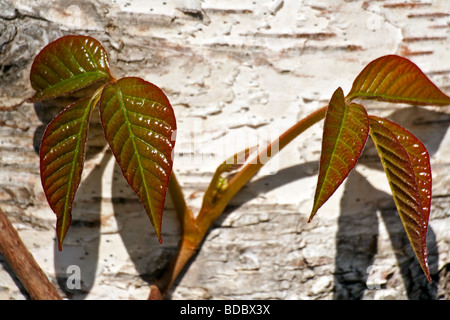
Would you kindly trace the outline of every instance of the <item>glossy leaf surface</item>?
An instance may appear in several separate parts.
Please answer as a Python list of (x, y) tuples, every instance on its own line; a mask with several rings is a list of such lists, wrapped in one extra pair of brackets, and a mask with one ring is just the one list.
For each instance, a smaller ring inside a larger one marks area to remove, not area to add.
[(35, 102), (59, 96), (70, 93), (90, 85), (100, 80), (106, 80), (111, 78), (109, 71), (109, 64), (106, 52), (99, 42), (91, 37), (74, 35), (69, 35), (52, 42), (42, 49), (35, 59), (31, 68), (30, 79), (32, 87), (36, 92), (30, 101)]
[(433, 84), (423, 72), (413, 63), (407, 59), (394, 55), (388, 55), (377, 59), (368, 64), (357, 77), (354, 82), (352, 88), (347, 97), (348, 102), (356, 98), (367, 99), (373, 99), (392, 102), (422, 105), (450, 105), (450, 98), (441, 91), (437, 86)]
[(428, 265), (426, 239), (431, 201), (431, 170), (428, 152), (422, 143), (413, 135), (408, 131), (400, 126), (386, 119), (370, 116), (370, 134), (375, 144), (386, 174), (398, 212), (408, 237), (423, 270), (429, 281), (431, 281)]
[(312, 212), (309, 219), (310, 222), (319, 208), (323, 205), (342, 183), (356, 164), (366, 143), (369, 132), (369, 121), (368, 116), (364, 107), (360, 105), (352, 103), (347, 106), (341, 87), (335, 91), (330, 101), (327, 111), (324, 123), (322, 146), (318, 179)]
[(43, 137), (40, 150), (40, 166), (41, 180), (46, 197), (50, 206), (57, 216), (57, 226), (56, 226), (59, 248), (61, 251), (63, 240), (71, 223), (71, 213), (76, 191), (80, 183), (85, 154), (85, 146), (87, 138), (89, 121), (93, 108), (98, 100), (99, 94), (92, 97), (79, 100), (65, 109), (50, 122), (45, 131)]
[(139, 78), (130, 77), (121, 79), (106, 86), (103, 92), (100, 105), (101, 120), (106, 138), (127, 181), (139, 197), (154, 227), (159, 240), (161, 241), (161, 225), (164, 202), (173, 164), (172, 153), (175, 141), (176, 123), (173, 110), (165, 94), (156, 86)]

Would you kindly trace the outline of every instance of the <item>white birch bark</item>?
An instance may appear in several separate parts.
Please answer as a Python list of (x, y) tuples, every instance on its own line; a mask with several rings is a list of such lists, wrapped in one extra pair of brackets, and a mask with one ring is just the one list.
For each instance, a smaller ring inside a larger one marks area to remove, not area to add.
[[(230, 155), (247, 147), (268, 142), (307, 114), (326, 104), (338, 86), (348, 93), (353, 80), (368, 62), (385, 54), (397, 54), (413, 60), (445, 93), (450, 94), (450, 2), (446, 0), (376, 1), (251, 1), (172, 0), (160, 1), (52, 1), (0, 0), (0, 106), (11, 106), (30, 96), (29, 71), (34, 57), (44, 45), (66, 34), (90, 35), (101, 41), (109, 53), (111, 65), (116, 76), (139, 76), (159, 86), (165, 91), (175, 110), (179, 127), (174, 167), (190, 204), (195, 210), (199, 208), (203, 193), (216, 167)], [(321, 123), (300, 136), (268, 164), (233, 200), (222, 219), (212, 229), (198, 255), (170, 295), (176, 299), (450, 299), (450, 239), (450, 163), (449, 108), (423, 108), (382, 103), (364, 103), (370, 113), (388, 117), (409, 129), (422, 140), (430, 152), (433, 172), (433, 196), (429, 238), (430, 266), (434, 282), (427, 284), (413, 253), (395, 209), (386, 180), (372, 145), (367, 145), (363, 157), (348, 180), (308, 224), (316, 180), (321, 142)], [(163, 222), (163, 245), (159, 244), (150, 223), (136, 197), (127, 185), (106, 146), (98, 121), (92, 123), (84, 180), (75, 199), (73, 223), (60, 254), (55, 244), (55, 217), (48, 206), (40, 184), (37, 148), (45, 125), (61, 108), (62, 104), (24, 104), (16, 110), (0, 110), (0, 205), (11, 220), (35, 258), (64, 297), (76, 299), (147, 299), (149, 284), (165, 267), (176, 249), (179, 231), (175, 213), (169, 199)], [(0, 299), (23, 299), (27, 297), (0, 256)], [(76, 269), (81, 275), (80, 286), (70, 280)]]

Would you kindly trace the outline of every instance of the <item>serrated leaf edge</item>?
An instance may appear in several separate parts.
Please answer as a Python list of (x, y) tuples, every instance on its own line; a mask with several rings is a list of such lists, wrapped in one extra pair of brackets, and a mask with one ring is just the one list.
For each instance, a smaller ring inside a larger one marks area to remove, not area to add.
[[(411, 228), (405, 219), (413, 220), (422, 230), (419, 235), (423, 243), (418, 244), (422, 251), (423, 257), (418, 255), (422, 255), (417, 252), (416, 246), (412, 245), (413, 249), (422, 268), (429, 282), (431, 282), (431, 278), (429, 270), (428, 261), (426, 239), (426, 234), (428, 223), (423, 217), (423, 197), (418, 185), (416, 175), (413, 164), (412, 164), (409, 153), (405, 148), (398, 140), (394, 133), (380, 122), (379, 119), (389, 121), (389, 120), (374, 116), (369, 116), (371, 123), (374, 121), (388, 131), (396, 141), (398, 145), (404, 152), (411, 168), (412, 174), (410, 172), (406, 173), (413, 178), (415, 185), (408, 184), (418, 194), (414, 195), (419, 202), (417, 205), (419, 209), (418, 215), (422, 221), (418, 221), (409, 215), (404, 215), (399, 213), (404, 211), (398, 201), (400, 200), (408, 205), (413, 211), (417, 211), (414, 208), (410, 207), (407, 201), (398, 196), (392, 181), (389, 177), (388, 171), (390, 171), (379, 148), (377, 141), (374, 137), (373, 124), (371, 124), (370, 135), (371, 136), (376, 148), (387, 177), (398, 212), (405, 230), (408, 236), (408, 238), (411, 244), (416, 243), (412, 237), (411, 232), (412, 232), (417, 234), (417, 230)], [(409, 193), (407, 197), (412, 197)], [(401, 189), (399, 186), (395, 185), (396, 186)]]

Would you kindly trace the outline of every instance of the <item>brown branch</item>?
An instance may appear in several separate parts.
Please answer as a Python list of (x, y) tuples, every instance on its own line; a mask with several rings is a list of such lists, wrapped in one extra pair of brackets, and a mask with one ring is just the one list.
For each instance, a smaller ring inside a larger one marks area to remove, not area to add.
[(3, 255), (15, 274), (29, 294), (32, 299), (37, 300), (61, 300), (61, 298), (54, 286), (50, 282), (45, 274), (37, 263), (20, 238), (18, 233), (0, 207), (0, 254)]

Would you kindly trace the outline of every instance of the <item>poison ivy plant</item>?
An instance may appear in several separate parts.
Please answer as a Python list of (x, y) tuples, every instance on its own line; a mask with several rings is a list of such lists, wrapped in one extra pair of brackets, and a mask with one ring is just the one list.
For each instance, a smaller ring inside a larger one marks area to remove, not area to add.
[(211, 216), (218, 217), (225, 206), (244, 184), (252, 178), (264, 164), (261, 160), (266, 155), (273, 156), (299, 135), (314, 124), (324, 119), (323, 135), (318, 177), (312, 210), (309, 219), (310, 223), (320, 208), (332, 195), (347, 177), (359, 159), (369, 136), (374, 142), (387, 177), (398, 212), (407, 235), (427, 279), (431, 282), (427, 254), (426, 239), (431, 203), (431, 171), (429, 155), (424, 145), (408, 130), (386, 119), (370, 115), (363, 105), (353, 102), (355, 100), (376, 100), (394, 103), (405, 103), (426, 106), (441, 106), (450, 105), (450, 98), (431, 82), (423, 72), (413, 63), (405, 58), (394, 55), (387, 55), (370, 62), (357, 77), (349, 93), (345, 97), (341, 88), (337, 89), (332, 96), (328, 105), (316, 111), (298, 122), (285, 132), (275, 141), (246, 164), (238, 168), (238, 172), (228, 177), (224, 177), (223, 164), (219, 166), (208, 189), (204, 199), (202, 208), (198, 217), (198, 225), (203, 226), (204, 220), (208, 220), (207, 226), (211, 225)]
[(29, 101), (36, 102), (70, 94), (89, 86), (94, 88), (93, 93), (69, 105), (48, 124), (43, 136), (40, 151), (40, 166), (42, 185), (50, 206), (57, 216), (56, 230), (60, 251), (65, 236), (71, 224), (71, 211), (77, 189), (81, 181), (89, 124), (93, 111), (97, 106), (105, 136), (126, 180), (139, 197), (160, 241), (162, 217), (166, 191), (170, 190), (182, 229), (182, 237), (178, 253), (157, 285), (152, 286), (150, 297), (161, 297), (174, 281), (198, 249), (213, 222), (218, 219), (231, 199), (258, 171), (265, 163), (261, 158), (273, 156), (309, 127), (324, 119), (323, 137), (317, 185), (309, 221), (313, 219), (319, 210), (345, 180), (358, 161), (369, 137), (373, 140), (388, 180), (396, 206), (407, 235), (427, 279), (432, 281), (428, 266), (426, 239), (431, 203), (431, 171), (429, 155), (424, 145), (408, 130), (389, 120), (369, 114), (363, 105), (354, 101), (367, 99), (426, 106), (431, 105), (442, 106), (450, 104), (450, 98), (434, 85), (418, 67), (407, 59), (392, 54), (370, 62), (356, 78), (350, 91), (346, 96), (340, 87), (336, 90), (327, 105), (299, 121), (263, 150), (248, 148), (222, 163), (217, 169), (206, 192), (198, 215), (194, 215), (186, 203), (179, 183), (172, 171), (176, 126), (174, 112), (168, 99), (160, 88), (140, 78), (128, 77), (117, 79), (111, 75), (107, 53), (98, 41), (90, 37), (72, 35), (63, 37), (47, 45), (36, 57), (31, 69), (30, 82), (36, 93)]
[(117, 80), (111, 75), (107, 53), (97, 40), (87, 36), (70, 35), (61, 38), (49, 44), (38, 54), (33, 63), (30, 76), (31, 85), (36, 92), (30, 101), (36, 102), (69, 94), (98, 82), (101, 86), (91, 95), (83, 98), (68, 106), (49, 123), (43, 135), (40, 150), (40, 168), (42, 185), (50, 206), (57, 216), (56, 226), (59, 250), (62, 250), (62, 243), (71, 223), (71, 212), (76, 192), (81, 180), (84, 163), (89, 124), (93, 110), (98, 106), (101, 122), (106, 139), (127, 181), (139, 197), (155, 230), (160, 243), (163, 207), (173, 163), (172, 152), (175, 142), (176, 122), (173, 110), (166, 96), (160, 88), (140, 78), (130, 77)]
[(362, 105), (351, 103), (355, 99), (371, 99), (390, 102), (441, 106), (450, 104), (450, 98), (434, 85), (418, 67), (407, 59), (392, 54), (375, 60), (368, 65), (356, 78), (349, 93), (345, 98), (340, 87), (333, 95), (328, 106), (324, 123), (322, 147), (318, 180), (310, 222), (318, 210), (340, 185), (354, 166), (360, 155), (369, 134), (374, 142), (388, 180), (396, 206), (407, 235), (427, 279), (431, 281), (428, 264), (426, 239), (431, 202), (431, 171), (429, 155), (425, 147), (414, 135), (404, 128), (386, 119), (369, 115)]

